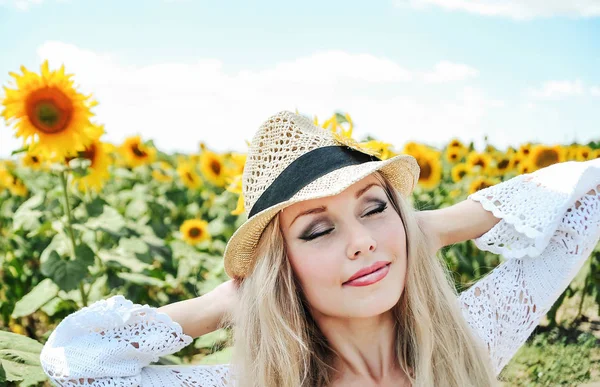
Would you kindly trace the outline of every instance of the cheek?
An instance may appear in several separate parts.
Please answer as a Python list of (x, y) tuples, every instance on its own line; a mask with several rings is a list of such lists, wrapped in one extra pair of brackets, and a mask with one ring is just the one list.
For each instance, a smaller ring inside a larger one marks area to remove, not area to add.
[(407, 254), (407, 247), (406, 236), (403, 223), (399, 217), (395, 216), (390, 216), (387, 221), (381, 223), (375, 233), (378, 246), (379, 249), (397, 259), (406, 258)]
[(340, 263), (334, 259), (330, 259), (334, 253), (328, 246), (319, 249), (309, 248), (295, 248), (293, 253), (288, 252), (288, 256), (290, 260), (293, 269), (299, 281), (307, 293), (314, 289), (322, 288), (338, 284), (339, 280), (339, 274), (341, 271)]

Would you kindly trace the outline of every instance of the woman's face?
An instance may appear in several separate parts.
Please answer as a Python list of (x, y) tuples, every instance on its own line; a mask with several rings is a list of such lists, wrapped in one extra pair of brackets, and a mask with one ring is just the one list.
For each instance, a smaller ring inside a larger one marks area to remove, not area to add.
[[(287, 254), (296, 275), (313, 310), (326, 316), (346, 318), (376, 316), (391, 309), (398, 301), (403, 291), (407, 264), (406, 236), (401, 218), (394, 210), (381, 183), (374, 175), (370, 175), (334, 196), (301, 202), (288, 207), (279, 214), (280, 225), (286, 244)], [(377, 263), (389, 264), (377, 272), (351, 283), (346, 282), (356, 273)], [(386, 272), (385, 276), (379, 279)]]

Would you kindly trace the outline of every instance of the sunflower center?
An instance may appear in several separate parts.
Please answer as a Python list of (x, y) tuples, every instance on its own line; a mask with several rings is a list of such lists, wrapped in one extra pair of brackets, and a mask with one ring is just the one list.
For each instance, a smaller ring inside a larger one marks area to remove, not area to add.
[(211, 160), (210, 165), (211, 170), (212, 170), (215, 175), (220, 175), (221, 169), (221, 165), (219, 161), (215, 160)]
[(73, 106), (71, 100), (59, 90), (53, 87), (48, 87), (31, 92), (26, 101), (26, 107), (27, 115), (31, 123), (40, 131), (47, 134), (55, 134), (64, 131), (68, 126), (71, 120), (73, 112)]
[(485, 188), (490, 187), (490, 184), (487, 183), (483, 181), (476, 185), (475, 190), (478, 191)]
[(201, 229), (197, 227), (194, 227), (189, 230), (189, 236), (193, 238), (199, 237), (202, 233), (202, 231)]
[(84, 151), (80, 152), (80, 157), (87, 159), (91, 161), (93, 166), (96, 153), (96, 145), (93, 143), (86, 147)]
[(556, 151), (555, 151), (551, 149), (547, 149), (540, 152), (536, 159), (536, 165), (541, 168), (557, 163), (559, 161), (559, 157)]
[(426, 160), (422, 159), (423, 160), (419, 160), (418, 164), (419, 164), (421, 170), (420, 173), (420, 180), (426, 180), (431, 176), (432, 170), (430, 163)]
[(509, 164), (509, 160), (507, 159), (502, 159), (498, 164), (498, 168), (500, 169), (504, 169), (508, 167)]
[(464, 170), (462, 170), (458, 172), (458, 175), (461, 180), (466, 174), (466, 171)]
[(147, 153), (139, 148), (139, 144), (133, 144), (131, 147), (132, 153), (137, 157), (141, 158), (145, 158), (147, 155)]
[(33, 163), (38, 163), (39, 161), (39, 160), (37, 156), (32, 156), (31, 159)]
[(195, 180), (191, 173), (190, 172), (186, 172), (186, 176), (188, 180), (188, 181), (192, 182), (196, 181)]
[(479, 166), (483, 168), (485, 167), (485, 161), (484, 163), (483, 159), (479, 158), (479, 160), (478, 158), (474, 164), (474, 166)]

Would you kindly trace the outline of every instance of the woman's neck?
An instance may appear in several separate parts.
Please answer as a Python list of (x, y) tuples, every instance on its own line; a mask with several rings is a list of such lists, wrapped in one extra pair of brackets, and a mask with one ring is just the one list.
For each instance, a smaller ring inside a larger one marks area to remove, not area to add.
[(386, 380), (396, 380), (397, 384), (400, 370), (395, 351), (395, 339), (396, 329), (391, 311), (378, 316), (363, 318), (342, 319), (325, 316), (315, 316), (318, 325), (331, 346), (338, 353), (333, 366), (339, 371), (337, 379), (369, 381), (371, 385), (384, 385)]

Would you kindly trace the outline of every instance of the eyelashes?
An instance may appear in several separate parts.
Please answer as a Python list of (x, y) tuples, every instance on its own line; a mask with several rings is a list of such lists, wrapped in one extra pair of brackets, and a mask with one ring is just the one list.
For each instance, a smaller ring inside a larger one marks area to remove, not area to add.
[[(334, 229), (332, 228), (331, 228), (324, 231), (310, 234), (308, 235), (303, 235), (299, 237), (302, 240), (306, 241), (310, 241), (322, 236), (329, 234)], [(376, 208), (370, 211), (366, 214), (365, 213), (364, 217), (374, 216), (373, 215), (384, 212), (388, 207), (388, 203), (383, 203)]]

